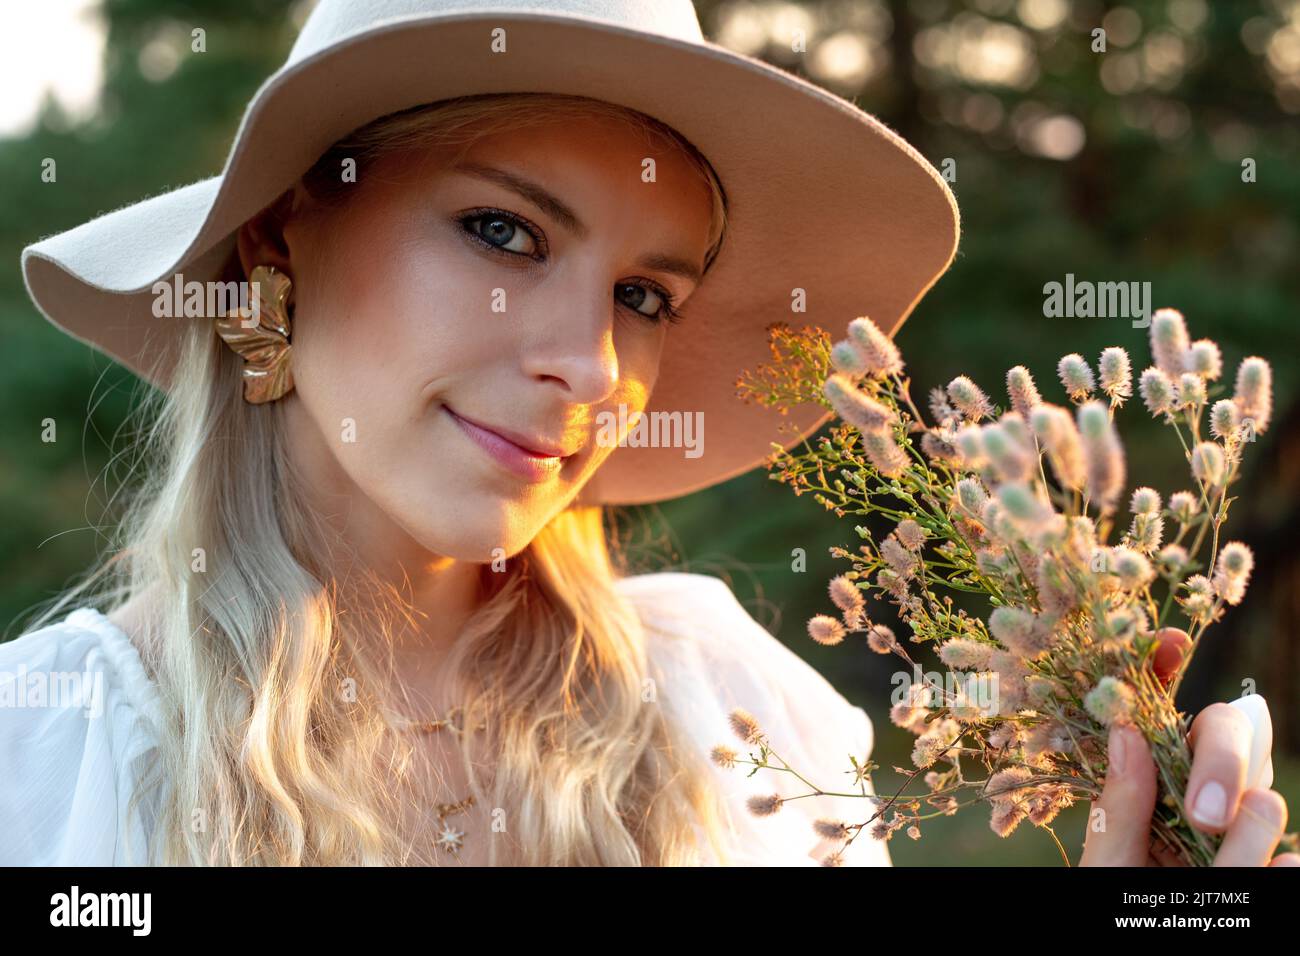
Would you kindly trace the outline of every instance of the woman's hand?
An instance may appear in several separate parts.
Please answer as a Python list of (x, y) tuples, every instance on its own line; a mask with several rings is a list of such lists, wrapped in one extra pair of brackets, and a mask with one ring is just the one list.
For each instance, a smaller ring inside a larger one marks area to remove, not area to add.
[[(1288, 811), (1285, 801), (1275, 790), (1246, 787), (1252, 736), (1251, 722), (1240, 709), (1218, 702), (1204, 709), (1194, 720), (1188, 736), (1194, 757), (1186, 796), (1191, 825), (1209, 834), (1225, 834), (1213, 865), (1218, 866), (1300, 866), (1300, 853), (1273, 854), (1286, 827)], [(1092, 805), (1092, 813), (1102, 810), (1101, 824), (1094, 829), (1091, 816), (1080, 866), (1144, 866), (1179, 865), (1179, 861), (1163, 848), (1151, 830), (1157, 790), (1157, 771), (1147, 741), (1135, 727), (1115, 725), (1108, 742), (1110, 762), (1102, 794)], [(1167, 685), (1181, 659), (1190, 638), (1180, 630), (1166, 629), (1156, 634), (1161, 643), (1153, 660), (1157, 676)]]

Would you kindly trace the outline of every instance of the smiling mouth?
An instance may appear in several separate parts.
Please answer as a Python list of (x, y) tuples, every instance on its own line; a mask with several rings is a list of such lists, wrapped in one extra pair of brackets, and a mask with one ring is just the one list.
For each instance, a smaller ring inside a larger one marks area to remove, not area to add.
[(469, 420), (458, 414), (444, 403), (442, 408), (457, 426), (498, 465), (515, 476), (529, 482), (541, 482), (556, 477), (572, 454), (562, 454), (528, 448), (484, 425)]

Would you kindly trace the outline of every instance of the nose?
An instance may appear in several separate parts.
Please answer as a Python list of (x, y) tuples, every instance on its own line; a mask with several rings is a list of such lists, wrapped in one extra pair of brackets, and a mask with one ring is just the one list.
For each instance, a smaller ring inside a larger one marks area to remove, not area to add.
[(539, 380), (553, 382), (565, 390), (567, 400), (576, 404), (595, 404), (607, 398), (616, 388), (619, 378), (619, 366), (614, 340), (614, 307), (612, 286), (605, 285), (599, 293), (584, 293), (581, 297), (567, 296), (561, 302), (539, 303), (543, 314), (554, 317), (537, 323), (535, 335), (531, 336), (524, 350), (523, 365), (526, 374)]

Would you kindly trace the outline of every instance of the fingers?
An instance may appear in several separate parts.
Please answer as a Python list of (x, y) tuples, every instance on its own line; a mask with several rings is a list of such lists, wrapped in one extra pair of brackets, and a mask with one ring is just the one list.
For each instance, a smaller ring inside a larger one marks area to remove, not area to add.
[(1277, 856), (1271, 861), (1270, 866), (1300, 866), (1300, 854), (1294, 853), (1285, 853)]
[(1157, 790), (1155, 765), (1146, 740), (1137, 729), (1127, 725), (1114, 725), (1111, 730), (1108, 747), (1109, 762), (1102, 794), (1092, 805), (1084, 851), (1080, 861), (1082, 866), (1147, 866), (1151, 846), (1150, 831)]
[(1158, 678), (1163, 685), (1168, 685), (1177, 671), (1191, 643), (1190, 637), (1182, 630), (1171, 628), (1165, 628), (1156, 632), (1155, 637), (1159, 643), (1152, 659), (1152, 666)]
[(1235, 818), (1246, 782), (1246, 777), (1252, 745), (1253, 729), (1248, 718), (1237, 709), (1226, 704), (1216, 703), (1200, 711), (1193, 724), (1188, 738), (1193, 750), (1193, 761), (1188, 786), (1186, 807), (1190, 822), (1200, 830), (1211, 833), (1223, 833)]
[[(1249, 789), (1242, 798), (1239, 811), (1229, 827), (1214, 861), (1214, 866), (1268, 866), (1285, 828), (1287, 817), (1286, 801), (1275, 790)], [(1282, 854), (1279, 859), (1295, 854)], [(1295, 865), (1283, 863), (1277, 865)]]

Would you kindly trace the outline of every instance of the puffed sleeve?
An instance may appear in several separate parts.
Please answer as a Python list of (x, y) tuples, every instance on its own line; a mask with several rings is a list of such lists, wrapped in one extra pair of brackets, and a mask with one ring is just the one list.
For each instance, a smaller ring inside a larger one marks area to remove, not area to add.
[(145, 822), (150, 808), (147, 799), (133, 812), (128, 805), (141, 763), (153, 745), (149, 722), (157, 703), (133, 645), (99, 611), (88, 607), (75, 610), (64, 619), (0, 645), (0, 865), (34, 866), (63, 865), (105, 866), (146, 863)]
[[(819, 817), (851, 824), (863, 823), (875, 812), (874, 802), (857, 794), (874, 795), (869, 777), (856, 782), (850, 755), (864, 764), (873, 747), (873, 727), (867, 713), (844, 698), (822, 675), (753, 619), (722, 580), (706, 575), (670, 572), (625, 578), (620, 584), (624, 594), (635, 604), (646, 631), (647, 652), (658, 695), (668, 713), (709, 764), (730, 822), (729, 851), (732, 865), (783, 866), (822, 865), (839, 850), (838, 865), (875, 866), (891, 864), (886, 843), (873, 837), (865, 827), (849, 845), (819, 836), (813, 826)], [(734, 735), (728, 715), (737, 707), (754, 715), (771, 748), (783, 761), (822, 791), (853, 795), (801, 797), (812, 790), (790, 773), (740, 764), (726, 769), (707, 759), (715, 746), (724, 744), (746, 760), (751, 750)], [(746, 805), (750, 797), (774, 794), (787, 799), (774, 814), (756, 817)], [(710, 852), (706, 862), (719, 862)]]

